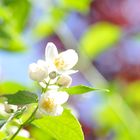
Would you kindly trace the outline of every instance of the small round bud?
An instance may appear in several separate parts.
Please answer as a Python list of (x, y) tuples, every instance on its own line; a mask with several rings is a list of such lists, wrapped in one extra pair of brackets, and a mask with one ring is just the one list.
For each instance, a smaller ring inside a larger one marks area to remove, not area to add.
[(54, 71), (50, 73), (49, 74), (50, 79), (55, 79), (57, 77), (57, 73)]
[(59, 86), (65, 87), (69, 87), (70, 86), (72, 82), (72, 78), (68, 75), (61, 75), (58, 80), (57, 83)]

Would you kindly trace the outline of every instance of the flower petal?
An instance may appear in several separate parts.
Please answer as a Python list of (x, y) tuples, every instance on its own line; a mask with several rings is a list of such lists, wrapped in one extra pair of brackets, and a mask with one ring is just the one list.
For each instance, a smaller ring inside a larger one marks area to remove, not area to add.
[(51, 116), (58, 116), (62, 114), (64, 109), (63, 108), (61, 105), (57, 105), (54, 109), (53, 112), (50, 113)]
[(68, 70), (72, 68), (74, 66), (75, 66), (78, 61), (78, 54), (74, 51), (76, 50), (70, 49), (68, 50), (63, 52), (58, 55), (58, 57), (62, 58), (63, 59), (65, 64), (64, 69), (64, 70)]
[(69, 98), (69, 94), (66, 92), (59, 91), (56, 95), (57, 97), (55, 99), (55, 103), (60, 105), (65, 103), (68, 99)]
[(70, 75), (78, 72), (78, 70), (66, 70), (68, 71), (64, 71), (63, 74)]
[(56, 47), (54, 43), (50, 42), (49, 42), (46, 47), (45, 52), (45, 57), (46, 61), (51, 60), (52, 60), (58, 56), (58, 52)]

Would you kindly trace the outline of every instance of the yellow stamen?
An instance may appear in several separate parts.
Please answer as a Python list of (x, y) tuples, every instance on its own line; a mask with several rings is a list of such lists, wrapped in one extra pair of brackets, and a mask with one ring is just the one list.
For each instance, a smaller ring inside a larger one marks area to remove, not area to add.
[(54, 61), (54, 65), (55, 63), (56, 68), (60, 70), (64, 68), (64, 64), (65, 64), (63, 59), (61, 58), (56, 58)]
[(54, 99), (47, 98), (42, 104), (43, 109), (47, 111), (48, 112), (52, 112), (54, 108), (55, 104), (54, 103)]

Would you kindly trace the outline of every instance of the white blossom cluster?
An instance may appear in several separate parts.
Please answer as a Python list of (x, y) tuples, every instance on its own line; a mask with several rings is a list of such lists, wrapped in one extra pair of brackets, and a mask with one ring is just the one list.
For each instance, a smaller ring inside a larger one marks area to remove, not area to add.
[(67, 88), (71, 85), (72, 79), (70, 76), (72, 74), (77, 72), (76, 70), (72, 70), (72, 69), (76, 64), (78, 61), (78, 56), (76, 52), (72, 49), (67, 50), (63, 52), (59, 53), (55, 45), (51, 42), (49, 42), (46, 47), (45, 52), (45, 60), (39, 60), (35, 63), (30, 64), (29, 67), (29, 77), (33, 80), (38, 82), (42, 88), (42, 94), (39, 101), (39, 109), (42, 113), (54, 116), (61, 115), (63, 111), (62, 103), (63, 104), (67, 101), (69, 97), (68, 93), (63, 91), (59, 91), (59, 88), (63, 87), (67, 87)]

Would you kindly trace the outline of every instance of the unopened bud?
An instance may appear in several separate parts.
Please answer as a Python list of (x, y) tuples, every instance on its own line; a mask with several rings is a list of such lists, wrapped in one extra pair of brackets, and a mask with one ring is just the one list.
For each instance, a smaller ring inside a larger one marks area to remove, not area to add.
[(57, 83), (59, 86), (65, 87), (69, 87), (70, 86), (72, 82), (72, 78), (68, 75), (61, 75), (58, 80)]
[(33, 63), (29, 65), (29, 77), (33, 80), (40, 82), (42, 81), (48, 76), (48, 72), (45, 66), (45, 62), (44, 62), (40, 60), (41, 61), (36, 62), (38, 63)]
[(54, 71), (50, 73), (49, 74), (50, 79), (55, 79), (57, 77), (57, 73)]

